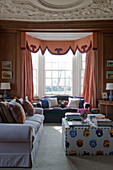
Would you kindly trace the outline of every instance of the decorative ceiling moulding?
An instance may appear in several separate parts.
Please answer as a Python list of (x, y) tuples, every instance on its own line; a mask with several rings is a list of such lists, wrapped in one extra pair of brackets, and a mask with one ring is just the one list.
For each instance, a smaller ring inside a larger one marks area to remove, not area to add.
[(113, 0), (65, 0), (58, 0), (54, 2), (53, 0), (0, 0), (0, 19), (3, 20), (8, 20), (27, 21), (69, 21), (88, 20), (113, 20)]

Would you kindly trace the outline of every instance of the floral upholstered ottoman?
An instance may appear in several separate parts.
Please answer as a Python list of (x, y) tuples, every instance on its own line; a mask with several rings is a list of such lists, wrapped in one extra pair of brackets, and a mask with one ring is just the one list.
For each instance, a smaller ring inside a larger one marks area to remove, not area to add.
[(112, 127), (92, 127), (72, 126), (70, 127), (68, 124), (66, 119), (64, 117), (62, 120), (62, 140), (64, 148), (66, 155), (74, 155), (72, 154), (79, 155), (113, 155), (113, 131)]

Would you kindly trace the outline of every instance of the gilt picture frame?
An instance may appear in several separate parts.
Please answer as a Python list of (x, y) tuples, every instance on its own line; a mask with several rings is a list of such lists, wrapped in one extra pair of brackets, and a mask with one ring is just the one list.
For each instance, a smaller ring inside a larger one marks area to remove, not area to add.
[(12, 61), (2, 61), (2, 69), (4, 69), (11, 70), (12, 68)]
[(12, 71), (2, 71), (2, 79), (12, 79)]
[(113, 79), (113, 71), (107, 71), (106, 74), (106, 78), (109, 79)]

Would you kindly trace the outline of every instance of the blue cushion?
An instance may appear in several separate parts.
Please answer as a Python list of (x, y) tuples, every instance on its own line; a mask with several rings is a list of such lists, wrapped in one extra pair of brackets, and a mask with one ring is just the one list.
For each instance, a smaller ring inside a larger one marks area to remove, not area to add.
[(49, 104), (47, 98), (43, 98), (39, 100), (42, 102), (42, 108), (49, 108)]
[(80, 99), (79, 106), (79, 108), (83, 108), (84, 100), (85, 99)]

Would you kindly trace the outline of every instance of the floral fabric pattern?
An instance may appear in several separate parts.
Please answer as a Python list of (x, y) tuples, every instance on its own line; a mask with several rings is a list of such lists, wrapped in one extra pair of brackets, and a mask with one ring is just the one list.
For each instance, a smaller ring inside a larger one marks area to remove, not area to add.
[(68, 101), (64, 100), (59, 100), (59, 107), (62, 107), (63, 108), (68, 106)]
[(103, 155), (113, 155), (113, 131), (112, 127), (103, 126), (101, 127), (91, 127), (73, 126), (71, 127), (70, 125), (68, 128), (66, 121), (64, 121), (65, 117), (62, 122), (62, 138), (66, 155)]

